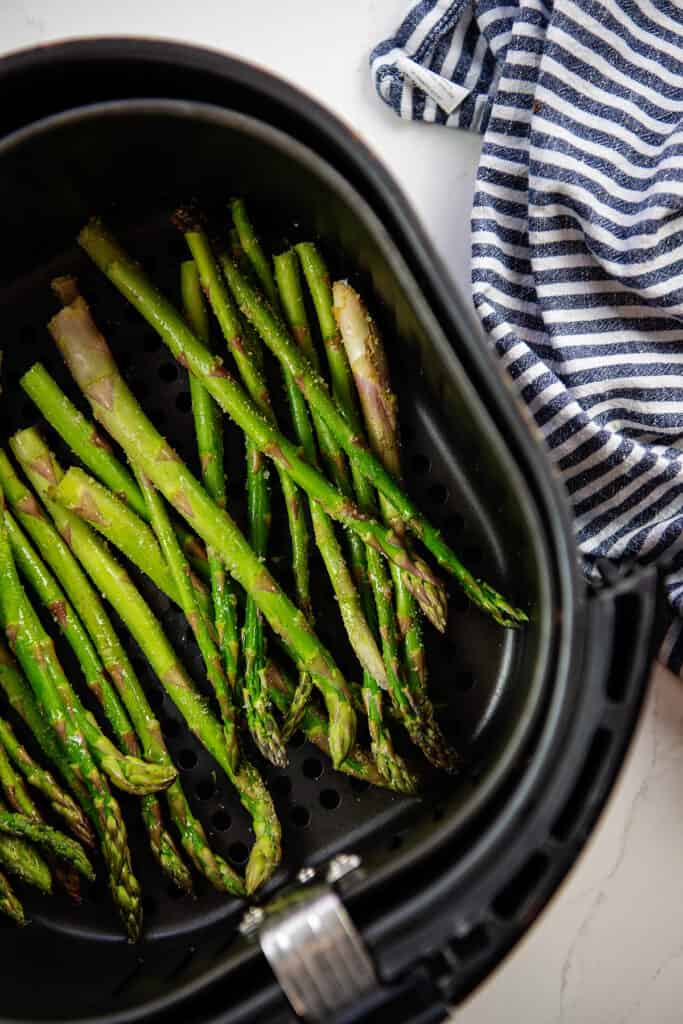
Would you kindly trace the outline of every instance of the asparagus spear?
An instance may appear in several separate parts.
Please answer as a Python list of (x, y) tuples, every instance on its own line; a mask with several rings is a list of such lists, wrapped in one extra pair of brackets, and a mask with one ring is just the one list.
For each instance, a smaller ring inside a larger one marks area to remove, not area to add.
[(11, 640), (18, 658), (37, 697), (44, 709), (48, 720), (58, 737), (65, 757), (76, 774), (80, 775), (88, 797), (87, 811), (98, 833), (109, 874), (110, 890), (131, 940), (138, 939), (141, 926), (141, 910), (138, 884), (132, 870), (125, 825), (118, 805), (89, 753), (85, 739), (76, 722), (60, 699), (59, 684), (61, 674), (52, 643), (23, 593), (12, 558), (4, 515), (0, 524), (0, 614), (5, 632)]
[[(90, 638), (66, 597), (7, 509), (5, 514), (12, 551), (18, 567), (52, 615), (79, 660), (86, 683), (95, 695), (112, 727), (122, 750), (135, 757), (140, 757), (140, 750), (135, 732), (115, 690), (105, 672), (99, 656)], [(176, 848), (172, 838), (164, 828), (160, 804), (156, 794), (144, 794), (141, 803), (141, 811), (152, 853), (164, 872), (183, 891), (191, 891), (191, 877)], [(163, 766), (175, 772), (169, 758)], [(0, 470), (0, 477), (8, 475)]]
[[(198, 738), (204, 742), (201, 732), (209, 711), (205, 703), (195, 692), (194, 685), (178, 660), (157, 620), (123, 568), (115, 560), (104, 542), (83, 522), (49, 500), (48, 491), (61, 480), (62, 471), (56, 460), (36, 431), (29, 429), (18, 433), (11, 441), (19, 461), (62, 532), (68, 536), (74, 553), (86, 569), (98, 589), (119, 612), (122, 619), (148, 658), (154, 671)], [(180, 783), (176, 781), (166, 792), (169, 810), (178, 829), (183, 847), (197, 869), (206, 876), (215, 888), (238, 895), (244, 895), (243, 882), (227, 863), (210, 849), (201, 823), (193, 816)], [(168, 765), (172, 763), (164, 744), (159, 723), (154, 717), (124, 652), (119, 651), (114, 676), (147, 754), (157, 762)], [(214, 734), (209, 731), (215, 746), (208, 749), (224, 767), (214, 748), (222, 750), (223, 759), (228, 763), (225, 739), (218, 745)]]
[[(221, 656), (210, 633), (205, 620), (200, 616), (193, 589), (189, 582), (189, 568), (174, 534), (162, 498), (141, 471), (136, 470), (136, 478), (147, 503), (150, 518), (161, 548), (173, 574), (184, 612), (192, 628), (205, 664), (207, 677), (214, 691), (220, 711), (224, 730), (227, 753), (233, 772), (237, 770), (239, 759), (239, 750), (235, 711), (222, 664)], [(68, 472), (62, 482), (68, 477)]]
[[(351, 561), (360, 593), (360, 597), (336, 540), (332, 523), (317, 503), (311, 502), (311, 513), (316, 539), (326, 564), (348, 634), (354, 649), (358, 649), (359, 639), (363, 640), (359, 657), (368, 650), (372, 657), (360, 657), (363, 668), (363, 702), (368, 719), (373, 756), (381, 775), (404, 790), (414, 789), (415, 783), (402, 759), (394, 750), (391, 736), (383, 720), (381, 686), (388, 687), (387, 674), (370, 625), (374, 620), (371, 598), (368, 592), (364, 549), (351, 548)], [(300, 319), (303, 304), (298, 276), (280, 273), (282, 288), (281, 296), (286, 315), (291, 320)], [(312, 435), (299, 437), (304, 454), (312, 464), (316, 464), (317, 458)], [(301, 708), (301, 697), (297, 694), (298, 700)], [(380, 562), (379, 553), (373, 552)]]
[[(259, 350), (249, 345), (250, 337), (245, 336), (205, 233), (196, 225), (187, 223), (188, 214), (176, 213), (176, 221), (181, 227), (195, 262), (200, 281), (249, 394), (262, 413), (269, 421), (274, 422), (274, 416), (263, 372)], [(265, 640), (262, 616), (252, 596), (247, 596), (242, 643), (245, 658), (243, 695), (248, 726), (253, 739), (264, 757), (282, 768), (287, 762), (287, 756), (278, 725), (271, 711), (261, 676), (265, 661)], [(270, 495), (265, 460), (247, 438), (246, 448), (249, 539), (255, 554), (262, 559), (266, 556), (270, 521)], [(308, 601), (307, 532), (299, 508), (299, 496), (295, 484), (281, 473), (280, 480), (288, 514), (292, 551), (292, 560), (298, 592)]]
[(0, 743), (16, 767), (21, 771), (29, 785), (38, 791), (45, 797), (56, 814), (64, 818), (76, 836), (88, 846), (94, 846), (94, 837), (87, 820), (69, 795), (63, 791), (49, 771), (38, 764), (20, 742), (8, 722), (0, 717)]
[(0, 911), (16, 923), (22, 926), (25, 922), (25, 917), (22, 905), (15, 895), (8, 880), (4, 874), (0, 872)]
[(5, 835), (0, 835), (0, 865), (13, 876), (37, 889), (44, 894), (52, 894), (52, 875), (46, 862), (30, 844), (22, 840)]
[[(199, 380), (190, 373), (189, 378), (192, 405), (203, 484), (210, 496), (221, 507), (226, 507), (226, 490), (223, 451), (223, 432), (220, 409)], [(227, 575), (217, 552), (211, 548), (207, 552), (210, 574), (215, 623), (229, 684), (236, 692), (239, 661), (239, 632), (237, 622), (237, 596), (233, 580)], [(198, 270), (193, 260), (186, 260), (181, 266), (181, 286), (184, 314), (192, 330), (205, 344), (209, 343), (208, 318), (202, 296)]]
[[(4, 643), (0, 640), (0, 685), (11, 706), (24, 721), (48, 759), (58, 768), (72, 790), (82, 802), (87, 802), (87, 796), (82, 783), (62, 754), (56, 736), (39, 710), (27, 681), (23, 678), (15, 661)], [(48, 772), (44, 772), (39, 784), (35, 783), (48, 798), (54, 810), (68, 822), (72, 831), (80, 841), (91, 847), (95, 846), (95, 838), (87, 817), (70, 796), (62, 791)], [(8, 750), (12, 751), (12, 747), (8, 745)]]
[[(398, 627), (394, 611), (392, 586), (384, 565), (375, 550), (367, 548), (369, 584), (373, 594), (381, 634), (384, 659), (390, 683), (389, 689), (396, 709), (411, 738), (433, 764), (451, 772), (459, 766), (459, 758), (449, 745), (435, 718), (433, 708), (425, 688), (412, 672), (418, 654), (425, 662), (420, 642), (418, 610), (403, 573), (394, 564), (390, 565), (397, 593), (399, 618), (408, 611), (411, 622), (406, 634), (406, 643), (412, 656), (409, 665), (407, 685), (400, 664)], [(333, 307), (333, 294), (324, 262), (312, 243), (303, 243), (297, 247), (311, 293), (314, 298), (327, 357), (333, 393), (348, 421), (359, 436), (364, 433), (355, 393), (353, 373), (344, 348), (347, 340), (346, 323), (340, 331), (335, 318), (339, 310)], [(360, 508), (369, 515), (376, 516), (377, 512), (374, 489), (370, 481), (352, 468), (354, 488)], [(405, 542), (403, 523), (390, 519), (390, 524)], [(359, 392), (369, 383), (356, 376)], [(380, 495), (382, 510), (386, 515), (387, 501)], [(399, 428), (394, 421), (394, 437)], [(367, 428), (372, 435), (372, 423)], [(368, 601), (367, 585), (364, 591)]]
[[(90, 471), (134, 511), (139, 516), (146, 517), (146, 506), (131, 474), (115, 455), (106, 440), (97, 430), (94, 424), (85, 417), (62, 391), (46, 369), (41, 363), (36, 363), (22, 379), (22, 387), (49, 423)], [(208, 567), (206, 554), (197, 538), (179, 523), (175, 528), (184, 551), (196, 572), (203, 578), (208, 578)]]
[[(386, 468), (397, 480), (401, 481), (400, 447), (396, 398), (390, 387), (388, 365), (379, 335), (356, 292), (345, 282), (336, 282), (333, 287), (335, 317), (340, 327), (342, 338), (360, 398), (371, 446)], [(426, 691), (426, 665), (420, 627), (419, 614), (412, 596), (404, 584), (401, 574), (394, 574), (398, 617), (404, 639), (407, 670), (412, 691), (417, 695)], [(385, 520), (396, 527), (399, 522), (392, 505), (382, 498), (382, 512)]]
[(228, 570), (252, 596), (271, 625), (295, 653), (301, 669), (310, 671), (325, 700), (330, 720), (330, 744), (335, 764), (341, 762), (353, 744), (355, 719), (346, 684), (331, 656), (315, 635), (302, 614), (290, 601), (252, 550), (230, 517), (213, 503), (190, 472), (147, 419), (119, 374), (106, 343), (93, 323), (86, 304), (79, 300), (54, 317), (50, 328), (78, 384), (90, 400), (97, 418), (137, 463), (165, 496), (193, 525), (206, 542), (220, 551)]
[(77, 870), (82, 876), (91, 881), (95, 879), (95, 872), (80, 844), (53, 828), (41, 822), (34, 821), (22, 814), (0, 811), (0, 834), (28, 840), (51, 853)]
[(224, 411), (228, 413), (260, 450), (267, 455), (315, 499), (319, 501), (330, 515), (358, 533), (368, 543), (379, 548), (388, 557), (417, 578), (428, 578), (433, 584), (437, 580), (424, 562), (413, 563), (394, 534), (376, 521), (367, 518), (316, 469), (302, 459), (297, 448), (266, 419), (224, 367), (221, 358), (212, 356), (194, 336), (172, 305), (158, 292), (140, 269), (107, 233), (99, 221), (91, 221), (79, 236), (80, 244), (123, 294), (147, 319), (180, 362), (201, 380)]
[[(14, 810), (25, 820), (36, 826), (44, 825), (43, 817), (28, 791), (23, 781), (10, 762), (8, 752), (0, 741), (0, 784), (9, 803), (9, 810)], [(60, 864), (53, 853), (48, 850), (47, 855), (48, 865), (54, 869), (55, 878), (75, 902), (80, 903), (81, 899), (79, 876), (72, 866)], [(0, 807), (3, 813), (9, 811), (0, 800)], [(73, 844), (79, 848), (78, 844)]]

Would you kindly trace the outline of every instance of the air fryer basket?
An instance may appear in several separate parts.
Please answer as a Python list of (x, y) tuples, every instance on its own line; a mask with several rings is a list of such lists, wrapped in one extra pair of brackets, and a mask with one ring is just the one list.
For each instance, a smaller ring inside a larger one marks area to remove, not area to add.
[[(382, 327), (400, 396), (408, 487), (471, 567), (530, 610), (531, 625), (520, 633), (502, 631), (461, 600), (454, 587), (448, 634), (428, 636), (431, 687), (446, 733), (467, 754), (468, 769), (459, 779), (433, 778), (423, 799), (402, 798), (357, 784), (333, 770), (316, 749), (297, 741), (286, 773), (264, 767), (284, 829), (284, 861), (264, 896), (293, 879), (300, 865), (322, 863), (341, 850), (360, 853), (364, 868), (348, 885), (349, 907), (375, 953), (387, 993), (403, 993), (401, 979), (427, 957), (427, 1001), (439, 1005), (469, 988), (536, 913), (579, 849), (615, 775), (639, 706), (651, 615), (652, 579), (624, 582), (589, 605), (578, 579), (566, 516), (548, 472), (460, 313), (444, 314), (436, 284), (414, 234), (412, 252), (370, 198), (371, 172), (365, 193), (321, 154), (331, 155), (329, 142), (318, 146), (311, 106), (310, 138), (273, 114), (273, 80), (259, 76), (270, 120), (234, 93), (235, 107), (165, 99), (118, 99), (30, 122), (0, 142), (5, 259), (0, 278), (3, 324), (2, 435), (36, 420), (16, 381), (34, 360), (41, 359), (70, 387), (44, 326), (56, 307), (48, 283), (57, 273), (75, 272), (134, 392), (191, 465), (195, 465), (187, 381), (156, 337), (80, 253), (73, 240), (78, 227), (93, 212), (103, 213), (167, 292), (175, 295), (183, 242), (167, 221), (176, 201), (198, 197), (222, 218), (229, 195), (245, 195), (264, 234), (275, 246), (314, 236), (336, 276), (347, 276), (362, 290)], [(196, 902), (167, 889), (134, 826), (130, 843), (145, 896), (146, 936), (137, 948), (124, 942), (100, 881), (77, 909), (60, 897), (26, 902), (35, 923), (20, 934), (0, 924), (4, 971), (1, 1020), (155, 1020), (182, 999), (182, 1020), (273, 1019), (283, 1003), (256, 947), (236, 932), (244, 906), (198, 885)], [(193, 804), (217, 850), (240, 866), (250, 841), (248, 825), (225, 779), (187, 730), (130, 643)], [(150, 592), (170, 636), (198, 680), (201, 664), (179, 614)], [(226, 427), (233, 511), (242, 516), (242, 444), (237, 430)], [(338, 649), (338, 628), (324, 610), (327, 597), (320, 572), (320, 634)], [(442, 884), (455, 900), (430, 916), (427, 889)], [(166, 86), (140, 80), (132, 95), (168, 96)], [(613, 666), (613, 643), (629, 632), (625, 658)], [(225, 62), (243, 88), (256, 73)], [(145, 53), (154, 65), (155, 45), (136, 43), (128, 55)], [(449, 980), (442, 993), (434, 987), (438, 972)], [(288, 584), (285, 556), (277, 570)]]

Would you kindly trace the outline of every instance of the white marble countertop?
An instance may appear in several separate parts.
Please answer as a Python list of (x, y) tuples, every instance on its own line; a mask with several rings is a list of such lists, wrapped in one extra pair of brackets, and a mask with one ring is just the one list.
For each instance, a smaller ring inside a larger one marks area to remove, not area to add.
[[(683, 1017), (683, 916), (681, 908), (683, 841), (683, 699), (677, 679), (657, 667), (637, 738), (613, 799), (579, 864), (533, 929), (499, 969), (455, 1015), (460, 1024), (494, 1024), (508, 1020), (534, 1024), (679, 1024)], [(479, 142), (475, 136), (400, 122), (376, 99), (367, 72), (367, 55), (371, 47), (399, 22), (409, 0), (343, 0), (339, 3), (299, 0), (283, 3), (273, 0), (195, 0), (182, 4), (169, 0), (89, 0), (0, 0), (0, 52), (75, 36), (106, 34), (137, 34), (175, 39), (228, 51), (251, 60), (290, 79), (336, 111), (383, 157), (409, 196), (460, 286), (468, 288), (469, 210)]]

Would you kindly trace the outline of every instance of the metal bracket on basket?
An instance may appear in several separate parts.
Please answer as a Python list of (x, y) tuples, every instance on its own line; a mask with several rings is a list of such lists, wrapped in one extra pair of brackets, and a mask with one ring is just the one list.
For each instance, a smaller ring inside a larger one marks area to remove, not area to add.
[(353, 854), (343, 854), (331, 860), (321, 882), (315, 868), (304, 868), (298, 874), (299, 888), (273, 901), (264, 908), (251, 908), (244, 916), (240, 929), (244, 935), (257, 933), (261, 948), (286, 996), (297, 1015), (311, 1022), (328, 1021), (377, 986), (375, 969), (360, 935), (332, 885), (360, 866), (360, 858)]

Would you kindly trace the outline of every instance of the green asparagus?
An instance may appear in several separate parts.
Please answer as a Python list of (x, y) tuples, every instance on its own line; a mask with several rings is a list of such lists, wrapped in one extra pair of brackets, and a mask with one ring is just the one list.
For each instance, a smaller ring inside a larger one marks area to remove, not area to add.
[(330, 720), (330, 745), (334, 762), (340, 764), (352, 746), (355, 732), (355, 718), (345, 681), (329, 653), (320, 642), (300, 611), (290, 601), (252, 550), (231, 518), (214, 504), (173, 450), (149, 422), (120, 376), (105, 341), (92, 322), (87, 305), (80, 300), (54, 317), (49, 327), (77, 383), (90, 400), (96, 417), (174, 506), (189, 520), (205, 542), (219, 550), (229, 571), (245, 589), (250, 592), (273, 628), (296, 654), (300, 668), (310, 672), (324, 697)]
[(110, 889), (129, 936), (134, 941), (140, 934), (142, 916), (138, 884), (132, 870), (125, 826), (119, 807), (108, 788), (106, 781), (91, 758), (84, 736), (61, 698), (60, 691), (63, 675), (54, 653), (54, 646), (31, 607), (21, 587), (12, 556), (3, 513), (0, 524), (0, 615), (5, 632), (12, 644), (34, 692), (58, 738), (65, 757), (82, 781), (88, 796), (87, 811), (97, 831), (108, 868)]
[[(140, 750), (134, 730), (117, 693), (105, 672), (103, 665), (90, 637), (64, 594), (8, 510), (5, 514), (12, 551), (18, 568), (32, 586), (40, 600), (48, 609), (79, 660), (85, 681), (101, 705), (122, 750), (132, 756), (139, 757)], [(162, 814), (157, 795), (142, 794), (141, 811), (153, 855), (169, 878), (184, 891), (191, 890), (191, 879), (171, 837), (163, 826)], [(164, 767), (175, 771), (169, 761)], [(0, 477), (8, 475), (0, 469)]]
[(23, 814), (0, 811), (0, 833), (10, 836), (27, 840), (51, 853), (77, 870), (82, 876), (91, 881), (95, 879), (95, 872), (80, 844), (53, 828), (40, 822), (32, 821)]
[[(153, 669), (169, 694), (186, 718), (190, 715), (195, 723), (189, 727), (198, 735), (208, 708), (195, 692), (194, 685), (178, 660), (157, 620), (123, 568), (112, 555), (105, 543), (83, 522), (76, 517), (69, 521), (70, 514), (49, 499), (48, 492), (62, 477), (61, 467), (36, 431), (30, 428), (12, 437), (12, 445), (19, 462), (62, 531), (68, 535), (73, 552), (85, 568), (98, 589), (119, 612), (120, 616), (147, 656)], [(179, 832), (183, 847), (197, 869), (204, 874), (215, 888), (240, 895), (244, 892), (242, 880), (227, 863), (210, 849), (202, 825), (193, 815), (180, 784), (176, 781), (166, 792), (169, 810)], [(163, 741), (160, 726), (151, 711), (128, 660), (119, 652), (116, 671), (110, 670), (137, 730), (146, 754), (161, 765), (172, 765)], [(223, 758), (228, 761), (224, 738), (222, 744)]]
[[(36, 363), (22, 379), (22, 387), (41, 412), (46, 420), (59, 434), (69, 447), (92, 473), (138, 515), (144, 518), (146, 514), (146, 506), (131, 474), (115, 455), (106, 440), (97, 430), (94, 424), (83, 415), (63, 392), (41, 363)], [(196, 572), (203, 578), (208, 578), (208, 567), (206, 554), (197, 538), (179, 523), (175, 528), (184, 551)]]
[[(210, 496), (221, 507), (226, 507), (226, 487), (224, 461), (222, 415), (220, 409), (198, 378), (190, 373), (189, 378), (193, 414), (203, 483)], [(215, 623), (228, 681), (233, 692), (236, 693), (239, 662), (239, 632), (237, 620), (237, 595), (234, 581), (227, 575), (217, 552), (210, 548), (207, 552), (210, 574)], [(208, 318), (202, 295), (198, 271), (193, 259), (181, 264), (181, 290), (184, 314), (191, 329), (205, 344), (209, 343)]]
[(99, 221), (92, 221), (80, 234), (79, 241), (94, 261), (157, 331), (162, 339), (182, 365), (199, 377), (223, 410), (231, 416), (258, 448), (271, 458), (279, 469), (284, 471), (325, 508), (328, 514), (359, 534), (365, 542), (378, 547), (385, 555), (417, 578), (427, 578), (433, 583), (437, 581), (434, 575), (423, 562), (414, 565), (395, 535), (378, 522), (367, 518), (316, 469), (303, 460), (297, 447), (281, 434), (262, 414), (224, 367), (221, 358), (211, 355), (190, 331), (176, 310), (154, 287), (141, 270), (107, 233)]

